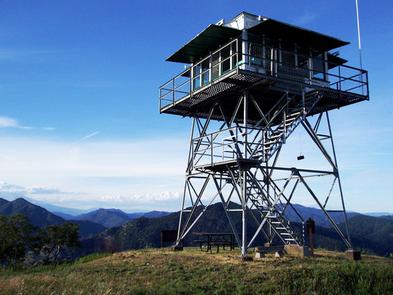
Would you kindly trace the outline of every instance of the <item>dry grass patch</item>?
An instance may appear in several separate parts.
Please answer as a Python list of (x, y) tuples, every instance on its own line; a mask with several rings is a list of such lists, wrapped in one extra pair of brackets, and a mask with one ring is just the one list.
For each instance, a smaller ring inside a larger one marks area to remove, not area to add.
[(346, 260), (343, 254), (326, 251), (317, 251), (318, 257), (302, 259), (286, 256), (277, 259), (272, 255), (267, 255), (262, 259), (245, 263), (240, 260), (238, 251), (226, 251), (211, 254), (191, 248), (181, 252), (174, 252), (168, 249), (150, 249), (118, 253), (104, 257), (86, 257), (75, 263), (56, 266), (37, 267), (29, 270), (0, 272), (0, 291), (5, 294), (56, 294), (308, 294), (363, 294), (386, 294), (393, 293), (393, 273), (392, 260), (369, 256), (359, 263)]

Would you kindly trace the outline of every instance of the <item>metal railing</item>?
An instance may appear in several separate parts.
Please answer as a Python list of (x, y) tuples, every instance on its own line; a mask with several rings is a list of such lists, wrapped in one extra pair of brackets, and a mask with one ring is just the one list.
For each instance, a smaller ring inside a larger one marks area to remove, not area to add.
[(208, 86), (231, 73), (237, 69), (238, 47), (238, 39), (235, 39), (220, 48), (205, 58), (185, 70), (160, 86), (160, 109), (176, 102)]
[[(286, 81), (293, 83), (300, 83), (310, 87), (328, 88), (344, 92), (348, 92), (368, 97), (369, 95), (368, 82), (368, 71), (345, 65), (335, 64), (330, 61), (322, 60), (326, 69), (329, 61), (330, 70), (326, 70), (313, 66), (313, 57), (297, 54), (292, 51), (288, 51), (276, 48), (265, 47), (258, 43), (244, 41), (236, 39), (231, 41), (197, 63), (193, 65), (165, 83), (160, 88), (160, 110), (170, 105), (174, 105), (182, 99), (193, 95), (231, 75), (238, 70), (260, 74), (263, 77)], [(283, 62), (283, 55), (294, 56), (293, 60), (289, 62)], [(243, 53), (241, 48), (246, 49), (248, 48), (247, 53)], [(259, 46), (259, 50), (250, 50)], [(299, 60), (305, 61), (301, 64)]]
[(222, 162), (239, 159), (247, 159), (252, 155), (256, 156), (258, 153), (263, 151), (264, 135), (260, 128), (244, 127), (238, 126), (224, 129), (219, 131), (195, 138), (192, 141), (192, 152), (193, 166), (213, 165)]

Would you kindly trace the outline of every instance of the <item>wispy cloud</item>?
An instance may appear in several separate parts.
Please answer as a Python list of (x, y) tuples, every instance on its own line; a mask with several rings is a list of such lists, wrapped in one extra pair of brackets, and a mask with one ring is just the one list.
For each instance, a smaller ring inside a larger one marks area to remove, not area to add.
[(94, 131), (96, 132), (93, 132), (84, 136), (77, 141), (77, 142), (81, 142), (91, 138), (99, 134), (100, 132), (98, 131)]
[(25, 130), (31, 130), (36, 129), (40, 130), (51, 131), (55, 130), (55, 127), (36, 127), (23, 125), (19, 123), (19, 121), (13, 118), (5, 116), (0, 116), (0, 128), (13, 128)]
[(40, 129), (47, 131), (52, 131), (56, 130), (56, 128), (54, 127), (47, 126), (49, 127), (43, 127)]
[(29, 130), (33, 129), (33, 127), (29, 126), (20, 125), (20, 124), (16, 119), (8, 117), (2, 116), (0, 118), (0, 128), (15, 128)]
[(46, 187), (30, 187), (32, 188), (27, 188), (25, 189), (26, 193), (36, 195), (82, 195), (86, 193), (80, 192), (76, 192), (64, 191), (56, 188)]

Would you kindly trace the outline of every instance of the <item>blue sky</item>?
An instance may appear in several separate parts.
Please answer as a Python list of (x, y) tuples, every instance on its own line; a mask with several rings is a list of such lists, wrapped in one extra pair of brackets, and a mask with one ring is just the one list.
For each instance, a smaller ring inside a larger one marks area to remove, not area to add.
[[(186, 156), (190, 120), (158, 113), (158, 86), (183, 69), (182, 65), (165, 62), (165, 58), (209, 24), (224, 18), (229, 19), (242, 11), (263, 15), (339, 37), (352, 43), (339, 51), (353, 66), (358, 66), (358, 53), (356, 47), (356, 25), (354, 1), (269, 1), (198, 1), (198, 8), (194, 1), (21, 1), (1, 0), (0, 8), (0, 195), (10, 198), (22, 195), (68, 207), (116, 207), (128, 210), (155, 209), (177, 210), (179, 206)], [(360, 211), (393, 211), (391, 180), (393, 176), (393, 167), (392, 80), (390, 71), (393, 66), (393, 22), (390, 14), (393, 8), (392, 1), (380, 1), (379, 6), (369, 1), (359, 0), (360, 7), (364, 66), (369, 70), (371, 101), (332, 112), (339, 162), (349, 209)]]

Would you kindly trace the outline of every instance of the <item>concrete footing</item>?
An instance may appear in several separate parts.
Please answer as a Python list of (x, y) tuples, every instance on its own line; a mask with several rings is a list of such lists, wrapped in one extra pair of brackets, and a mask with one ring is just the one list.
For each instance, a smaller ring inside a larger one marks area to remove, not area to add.
[(356, 261), (361, 260), (361, 252), (356, 250), (350, 249), (346, 251), (346, 256), (348, 259)]
[(260, 250), (257, 246), (254, 250), (255, 253), (254, 258), (257, 259), (257, 260), (262, 258), (265, 257), (265, 253), (261, 251)]
[(274, 255), (276, 259), (277, 258), (282, 258), (284, 256), (284, 252), (282, 251), (276, 251)]
[(265, 257), (265, 254), (264, 253), (256, 252), (254, 258), (256, 259), (260, 259)]
[(289, 255), (303, 258), (306, 257), (312, 257), (313, 255), (313, 250), (307, 246), (291, 245), (285, 245), (284, 248), (285, 253), (286, 253)]

